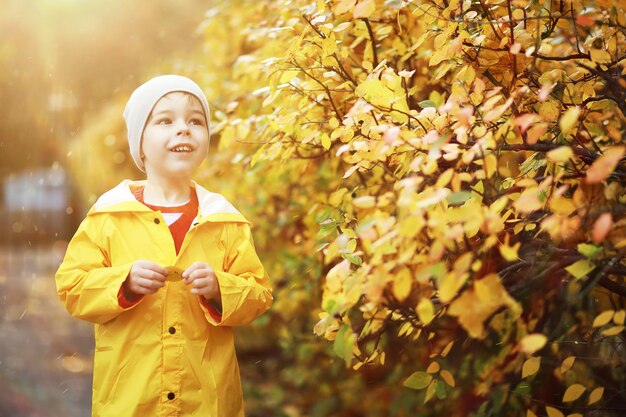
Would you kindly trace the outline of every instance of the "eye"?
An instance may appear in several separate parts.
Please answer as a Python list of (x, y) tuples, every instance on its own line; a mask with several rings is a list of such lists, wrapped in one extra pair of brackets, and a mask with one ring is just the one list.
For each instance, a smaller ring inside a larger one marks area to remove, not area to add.
[(167, 118), (165, 118), (157, 120), (156, 124), (159, 125), (163, 125), (172, 123), (171, 122), (171, 120)]
[(190, 122), (193, 124), (199, 125), (203, 125), (204, 123), (202, 119), (194, 118), (196, 119), (192, 119)]

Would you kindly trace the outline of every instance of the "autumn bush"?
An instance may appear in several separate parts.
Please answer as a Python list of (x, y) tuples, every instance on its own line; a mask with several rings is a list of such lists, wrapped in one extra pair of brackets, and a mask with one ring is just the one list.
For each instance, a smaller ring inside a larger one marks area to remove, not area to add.
[(211, 157), (200, 174), (211, 188), (224, 194), (255, 222), (255, 242), (274, 279), (276, 301), (271, 314), (239, 334), (244, 353), (259, 360), (243, 374), (263, 381), (247, 393), (249, 415), (324, 416), (618, 416), (626, 413), (626, 380), (624, 334), (626, 283), (626, 160), (626, 15), (623, 3), (604, 1), (435, 0), (429, 1), (238, 1), (216, 2), (201, 28), (206, 44), (190, 61), (170, 69), (190, 75), (204, 85), (214, 110)]

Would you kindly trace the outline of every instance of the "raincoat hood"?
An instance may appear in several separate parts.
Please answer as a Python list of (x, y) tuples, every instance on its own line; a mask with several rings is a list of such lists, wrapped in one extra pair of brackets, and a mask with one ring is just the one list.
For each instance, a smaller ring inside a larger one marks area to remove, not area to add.
[[(88, 214), (123, 212), (141, 212), (152, 211), (148, 207), (136, 200), (131, 190), (130, 186), (145, 186), (147, 180), (141, 180), (135, 181), (126, 179), (116, 186), (99, 197), (91, 209)], [(201, 223), (207, 221), (212, 221), (217, 222), (224, 221), (250, 223), (237, 209), (220, 194), (211, 192), (206, 189), (192, 180), (192, 187), (195, 191), (198, 198), (199, 210), (195, 223)]]

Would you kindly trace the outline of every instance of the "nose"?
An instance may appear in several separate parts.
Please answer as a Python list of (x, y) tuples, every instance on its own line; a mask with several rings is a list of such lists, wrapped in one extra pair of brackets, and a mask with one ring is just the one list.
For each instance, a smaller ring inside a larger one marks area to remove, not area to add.
[(189, 136), (190, 134), (190, 130), (188, 124), (183, 121), (182, 121), (178, 123), (177, 130), (177, 136)]

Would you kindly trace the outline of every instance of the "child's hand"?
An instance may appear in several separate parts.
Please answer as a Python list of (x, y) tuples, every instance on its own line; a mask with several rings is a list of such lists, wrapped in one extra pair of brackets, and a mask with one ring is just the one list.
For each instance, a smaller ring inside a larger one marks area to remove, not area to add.
[(154, 294), (165, 285), (167, 274), (166, 269), (153, 262), (145, 260), (139, 260), (134, 263), (122, 288), (127, 299), (131, 300), (141, 295)]
[(214, 271), (209, 264), (202, 262), (195, 262), (181, 274), (187, 285), (191, 284), (192, 286), (191, 293), (201, 295), (208, 300), (213, 299), (219, 300), (221, 296), (218, 282)]

